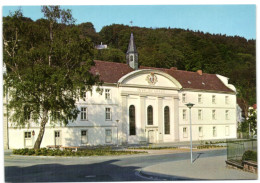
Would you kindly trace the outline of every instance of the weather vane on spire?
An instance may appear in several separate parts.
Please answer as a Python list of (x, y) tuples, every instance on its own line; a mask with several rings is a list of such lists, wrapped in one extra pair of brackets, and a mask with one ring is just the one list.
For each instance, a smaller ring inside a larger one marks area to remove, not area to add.
[(132, 19), (130, 22), (130, 23), (132, 27), (133, 22)]

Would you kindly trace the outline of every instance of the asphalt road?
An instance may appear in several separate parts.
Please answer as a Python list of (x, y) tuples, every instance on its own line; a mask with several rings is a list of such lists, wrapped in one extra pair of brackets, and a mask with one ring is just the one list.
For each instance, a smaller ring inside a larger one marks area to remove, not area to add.
[[(5, 181), (10, 182), (36, 182), (40, 181), (45, 182), (80, 182), (103, 181), (150, 181), (148, 179), (138, 176), (137, 172), (141, 170), (142, 168), (159, 163), (184, 160), (190, 158), (190, 152), (159, 155), (150, 155), (150, 154), (122, 156), (112, 157), (114, 156), (104, 157), (81, 157), (83, 158), (75, 157), (68, 158), (62, 157), (24, 157), (10, 156), (10, 153), (5, 152)], [(200, 158), (226, 155), (226, 149), (220, 149), (222, 150), (217, 150), (198, 152), (194, 152), (193, 156), (195, 159), (199, 157)]]

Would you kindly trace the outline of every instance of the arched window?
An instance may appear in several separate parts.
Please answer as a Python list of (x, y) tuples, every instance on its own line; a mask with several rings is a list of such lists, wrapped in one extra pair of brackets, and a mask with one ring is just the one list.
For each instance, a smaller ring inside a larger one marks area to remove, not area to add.
[(148, 125), (153, 125), (153, 108), (150, 104), (147, 109), (147, 121)]
[(133, 55), (130, 55), (130, 61), (133, 61)]
[(133, 105), (132, 104), (129, 108), (129, 131), (130, 135), (136, 135), (136, 131), (135, 116), (135, 106)]
[(165, 134), (170, 134), (170, 117), (169, 108), (167, 105), (164, 109), (164, 127), (165, 131), (164, 129)]

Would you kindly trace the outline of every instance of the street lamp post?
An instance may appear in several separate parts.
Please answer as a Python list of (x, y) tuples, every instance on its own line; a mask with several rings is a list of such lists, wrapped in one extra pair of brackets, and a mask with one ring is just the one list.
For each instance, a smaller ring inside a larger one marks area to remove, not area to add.
[(117, 124), (117, 148), (118, 146), (118, 126), (119, 120), (116, 120)]
[(190, 113), (189, 111), (190, 125), (190, 144), (191, 158), (191, 165), (193, 162), (192, 158), (193, 160), (192, 155), (192, 132), (191, 117), (191, 108), (195, 105), (191, 103), (187, 103), (189, 104), (185, 104), (189, 109)]

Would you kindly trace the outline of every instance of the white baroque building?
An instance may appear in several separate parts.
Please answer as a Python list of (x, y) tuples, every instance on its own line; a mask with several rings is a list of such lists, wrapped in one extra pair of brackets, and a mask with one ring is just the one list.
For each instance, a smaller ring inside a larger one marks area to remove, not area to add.
[[(127, 64), (102, 61), (95, 60), (95, 65), (91, 69), (92, 74), (98, 74), (104, 83), (102, 87), (103, 93), (101, 94), (96, 91), (94, 86), (92, 94), (88, 91), (85, 96), (85, 100), (80, 100), (76, 103), (80, 112), (76, 121), (65, 126), (60, 125), (52, 126), (51, 121), (47, 124), (41, 147), (45, 147), (49, 145), (76, 146), (101, 145), (126, 144), (155, 143), (186, 141), (190, 140), (189, 110), (185, 104), (190, 103), (196, 104), (191, 108), (192, 132), (192, 139), (197, 141), (202, 140), (227, 139), (236, 138), (236, 131), (237, 127), (236, 116), (236, 90), (234, 86), (228, 83), (228, 78), (219, 75), (204, 73), (200, 70), (196, 72), (181, 71), (174, 67), (169, 69), (138, 66), (138, 54), (134, 42), (133, 34), (131, 34), (128, 50), (126, 54)], [(33, 147), (39, 132), (39, 127), (31, 125), (29, 128), (17, 128), (9, 121), (5, 128), (5, 145), (11, 149), (16, 148)], [(9, 119), (5, 117), (5, 125)]]

